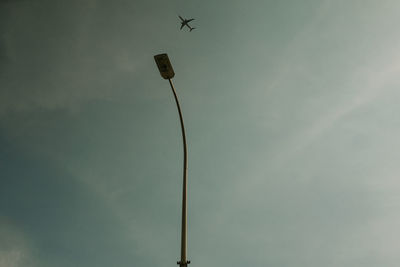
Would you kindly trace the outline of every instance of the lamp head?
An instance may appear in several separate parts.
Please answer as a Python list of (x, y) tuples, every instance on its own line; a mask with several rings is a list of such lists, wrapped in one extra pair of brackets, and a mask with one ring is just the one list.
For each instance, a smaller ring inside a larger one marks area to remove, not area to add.
[(161, 75), (164, 79), (169, 79), (173, 78), (175, 74), (171, 64), (169, 60), (168, 56), (165, 52), (164, 54), (159, 54), (154, 56), (154, 58), (155, 60)]

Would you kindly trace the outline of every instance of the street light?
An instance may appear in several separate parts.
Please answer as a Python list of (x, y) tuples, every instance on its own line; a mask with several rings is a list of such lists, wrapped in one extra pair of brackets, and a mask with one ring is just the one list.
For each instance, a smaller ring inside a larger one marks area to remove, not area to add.
[(185, 131), (182, 113), (177, 95), (175, 89), (171, 80), (175, 74), (172, 67), (167, 54), (160, 54), (155, 56), (154, 57), (157, 65), (161, 75), (164, 79), (168, 79), (174, 96), (178, 111), (180, 120), (182, 136), (183, 144), (183, 151), (184, 155), (183, 166), (183, 179), (182, 202), (182, 211), (181, 234), (181, 259), (177, 264), (181, 267), (186, 267), (191, 262), (186, 259), (187, 241), (187, 171), (188, 167), (187, 154), (187, 147)]

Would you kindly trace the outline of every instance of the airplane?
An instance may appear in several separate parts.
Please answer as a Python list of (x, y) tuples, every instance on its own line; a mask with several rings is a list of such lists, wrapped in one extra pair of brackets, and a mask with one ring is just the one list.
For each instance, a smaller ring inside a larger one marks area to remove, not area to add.
[(187, 26), (190, 30), (191, 31), (196, 28), (189, 26), (191, 25), (187, 24), (195, 19), (183, 19), (180, 15), (179, 17), (181, 20), (181, 25), (180, 29), (183, 30), (181, 29), (185, 26)]

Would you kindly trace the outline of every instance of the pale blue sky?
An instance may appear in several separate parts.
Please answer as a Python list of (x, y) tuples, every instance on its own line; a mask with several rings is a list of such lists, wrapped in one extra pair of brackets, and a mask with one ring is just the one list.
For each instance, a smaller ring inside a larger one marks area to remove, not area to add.
[[(189, 210), (188, 257), (192, 262), (189, 266), (360, 267), (397, 267), (400, 261), (399, 168), (400, 152), (399, 86), (400, 58), (400, 2), (392, 0), (258, 1), (107, 1), (1, 0), (0, 9), (0, 267), (139, 266), (174, 266), (179, 258), (179, 242), (182, 151), (178, 116), (168, 82), (161, 78), (153, 59), (154, 54), (168, 52), (176, 73), (174, 80), (183, 110), (189, 146)], [(180, 31), (178, 15), (195, 18), (193, 32)]]

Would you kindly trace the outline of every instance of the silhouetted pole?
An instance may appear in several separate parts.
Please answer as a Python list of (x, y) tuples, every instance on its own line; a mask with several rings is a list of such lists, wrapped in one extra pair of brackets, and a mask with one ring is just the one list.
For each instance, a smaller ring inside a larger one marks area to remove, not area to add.
[(178, 98), (175, 89), (171, 80), (175, 74), (168, 58), (167, 54), (161, 54), (154, 56), (154, 57), (161, 74), (164, 79), (168, 79), (174, 96), (179, 115), (183, 142), (183, 151), (184, 155), (183, 166), (183, 179), (182, 202), (182, 210), (181, 233), (181, 259), (177, 264), (181, 267), (186, 267), (191, 262), (187, 260), (186, 254), (187, 250), (187, 171), (188, 167), (187, 152), (187, 146), (186, 137), (183, 118)]

